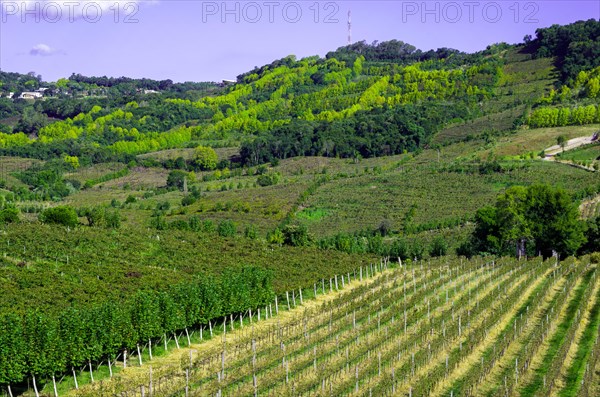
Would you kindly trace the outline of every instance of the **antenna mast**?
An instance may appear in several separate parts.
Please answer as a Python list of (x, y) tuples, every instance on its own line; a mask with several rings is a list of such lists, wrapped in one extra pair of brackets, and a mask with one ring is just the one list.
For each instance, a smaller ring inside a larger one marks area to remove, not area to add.
[(348, 45), (352, 44), (352, 39), (351, 20), (351, 10), (349, 10), (348, 13), (348, 20), (347, 24), (348, 30)]

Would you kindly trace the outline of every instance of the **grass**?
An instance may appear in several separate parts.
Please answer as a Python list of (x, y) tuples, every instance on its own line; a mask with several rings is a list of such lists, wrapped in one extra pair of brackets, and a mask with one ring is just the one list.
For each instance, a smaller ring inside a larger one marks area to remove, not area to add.
[(596, 143), (594, 144), (564, 152), (558, 155), (558, 158), (562, 160), (579, 161), (589, 161), (596, 160), (600, 159), (600, 143)]
[(597, 289), (594, 304), (587, 314), (588, 320), (581, 336), (578, 342), (577, 349), (573, 358), (572, 364), (568, 369), (565, 379), (565, 387), (560, 391), (559, 396), (564, 397), (573, 397), (577, 395), (586, 369), (586, 364), (596, 341), (598, 329), (600, 325), (600, 289)]
[(480, 152), (480, 157), (491, 156), (503, 157), (506, 156), (518, 156), (523, 154), (532, 153), (536, 154), (556, 144), (558, 136), (564, 135), (569, 139), (586, 136), (590, 136), (597, 131), (600, 125), (594, 125), (544, 128), (534, 129), (523, 129), (514, 134), (500, 138), (494, 147)]
[(91, 166), (81, 167), (75, 172), (65, 174), (64, 176), (66, 179), (70, 179), (77, 180), (83, 184), (90, 179), (96, 179), (107, 174), (119, 171), (125, 168), (125, 165), (121, 163), (103, 163), (99, 164), (95, 164)]
[(528, 185), (535, 183), (547, 183), (560, 186), (572, 192), (578, 191), (584, 186), (597, 184), (597, 179), (593, 173), (563, 165), (539, 161), (522, 162), (525, 167), (508, 173), (485, 175), (448, 172), (439, 172), (435, 167), (415, 166), (406, 166), (378, 174), (370, 174), (334, 179), (322, 185), (313, 196), (309, 197), (305, 205), (308, 208), (316, 208), (326, 212), (327, 216), (311, 220), (306, 223), (310, 230), (317, 236), (368, 229), (375, 230), (383, 219), (387, 219), (391, 222), (393, 230), (400, 231), (410, 210), (414, 208), (414, 214), (410, 222), (414, 225), (425, 224), (472, 217), (477, 209), (494, 201), (497, 194), (507, 187), (517, 184)]
[(573, 297), (566, 309), (565, 314), (548, 342), (548, 348), (545, 352), (540, 362), (540, 366), (534, 369), (533, 377), (525, 386), (520, 389), (520, 396), (534, 396), (544, 384), (544, 379), (546, 375), (555, 361), (555, 358), (562, 345), (570, 342), (565, 339), (569, 330), (574, 324), (575, 315), (582, 301), (583, 296), (593, 275), (593, 271), (589, 270), (583, 277), (582, 283), (576, 287)]

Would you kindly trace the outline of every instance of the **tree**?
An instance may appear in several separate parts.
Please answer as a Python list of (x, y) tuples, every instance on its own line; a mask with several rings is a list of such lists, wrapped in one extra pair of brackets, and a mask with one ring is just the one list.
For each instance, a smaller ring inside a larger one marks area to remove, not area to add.
[(174, 170), (169, 173), (167, 180), (167, 186), (170, 187), (174, 187), (180, 190), (184, 190), (185, 181), (188, 176), (188, 173), (184, 171), (180, 170)]
[(430, 247), (429, 253), (431, 257), (436, 257), (443, 256), (447, 254), (448, 246), (446, 240), (442, 237), (444, 236), (438, 236), (433, 239), (433, 240)]
[(561, 147), (563, 152), (564, 152), (565, 147), (567, 142), (567, 136), (565, 135), (561, 135), (557, 137), (557, 144)]
[(579, 217), (578, 208), (567, 193), (563, 190), (546, 185), (534, 185), (527, 188), (520, 186), (514, 186), (508, 189), (498, 197), (495, 206), (484, 207), (477, 212), (476, 219), (476, 227), (470, 241), (470, 248), (473, 253), (489, 253), (497, 255), (511, 254), (516, 249), (518, 257), (526, 252), (533, 254), (541, 254), (546, 257), (550, 256), (555, 252), (562, 256), (574, 255), (586, 240), (583, 232), (584, 226)]
[(216, 153), (213, 148), (202, 146), (198, 146), (195, 150), (194, 162), (200, 169), (205, 170), (214, 170), (217, 166), (218, 161), (218, 157)]
[(76, 156), (65, 155), (63, 159), (65, 163), (66, 164), (71, 168), (74, 170), (76, 170), (80, 167), (79, 158)]

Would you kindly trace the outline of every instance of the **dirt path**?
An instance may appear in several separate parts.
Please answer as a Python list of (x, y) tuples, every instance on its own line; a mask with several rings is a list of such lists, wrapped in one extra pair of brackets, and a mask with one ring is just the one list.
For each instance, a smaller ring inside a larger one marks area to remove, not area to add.
[[(581, 146), (587, 145), (593, 143), (594, 134), (593, 136), (580, 137), (572, 139), (567, 141), (564, 147), (564, 151), (572, 150)], [(562, 152), (563, 148), (559, 145), (555, 145), (548, 148), (544, 151), (546, 160), (550, 160), (554, 158), (554, 156)]]

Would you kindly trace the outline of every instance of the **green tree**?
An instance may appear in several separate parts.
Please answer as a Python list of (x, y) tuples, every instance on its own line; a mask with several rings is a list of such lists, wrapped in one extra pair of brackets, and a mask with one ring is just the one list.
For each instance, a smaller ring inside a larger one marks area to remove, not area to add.
[(185, 181), (189, 174), (185, 171), (179, 170), (174, 170), (169, 173), (169, 174), (167, 178), (167, 186), (170, 187), (174, 187), (180, 190), (184, 190)]
[(194, 161), (197, 166), (201, 169), (206, 170), (214, 170), (217, 166), (218, 161), (218, 157), (216, 153), (213, 148), (202, 146), (198, 146), (195, 150), (195, 154)]
[(557, 143), (561, 148), (564, 153), (564, 151), (567, 141), (567, 136), (565, 135), (561, 135), (557, 137)]
[(437, 257), (446, 255), (448, 250), (448, 246), (446, 240), (441, 236), (436, 236), (431, 243), (429, 253), (431, 257)]
[(482, 208), (476, 214), (476, 227), (470, 242), (472, 253), (483, 252), (499, 255), (514, 253), (516, 247), (517, 255), (522, 255), (526, 251), (533, 254), (541, 254), (547, 257), (556, 252), (562, 256), (573, 255), (586, 241), (583, 222), (579, 218), (578, 208), (571, 198), (564, 190), (546, 185), (534, 185), (527, 188), (520, 186), (513, 186), (499, 196), (495, 205)]

